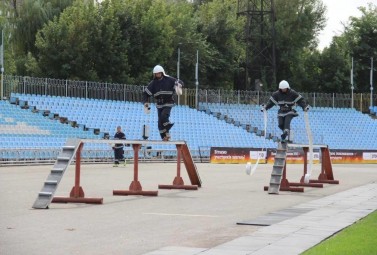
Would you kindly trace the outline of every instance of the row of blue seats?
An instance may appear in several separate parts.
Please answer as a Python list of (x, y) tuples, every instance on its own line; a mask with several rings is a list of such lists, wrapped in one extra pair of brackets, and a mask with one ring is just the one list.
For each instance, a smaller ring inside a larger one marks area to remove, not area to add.
[[(273, 148), (277, 145), (271, 140), (267, 140), (242, 128), (236, 127), (234, 125), (218, 118), (212, 114), (210, 115), (189, 108), (185, 106), (174, 107), (171, 118), (176, 123), (172, 131), (173, 138), (178, 139), (187, 140), (190, 148), (194, 150), (201, 146), (248, 147), (264, 147)], [(350, 142), (355, 135), (351, 133), (351, 139), (343, 139), (352, 131), (352, 127), (348, 126), (354, 118), (362, 122), (363, 126), (358, 128), (358, 132), (363, 132), (370, 136), (377, 135), (375, 132), (367, 133), (367, 129), (369, 130), (375, 126), (375, 122), (353, 109), (344, 109), (340, 110), (328, 108), (324, 109), (314, 107), (309, 113), (315, 143), (321, 143), (329, 144), (330, 148), (370, 149), (376, 148), (375, 139), (362, 139), (361, 143), (354, 143)], [(147, 123), (151, 126), (150, 139), (155, 140), (160, 139), (156, 126), (157, 118), (156, 110), (148, 116), (143, 115), (143, 108), (141, 103), (134, 103), (130, 104), (123, 102), (118, 103), (121, 107), (127, 104), (127, 108), (124, 112), (124, 116), (117, 121), (111, 120), (111, 124), (109, 125), (110, 120), (118, 117), (111, 112), (108, 113), (108, 118), (104, 118), (105, 114), (92, 114), (97, 112), (101, 112), (103, 106), (109, 104), (115, 104), (111, 101), (101, 100), (80, 100), (81, 105), (90, 105), (92, 116), (88, 116), (91, 120), (86, 119), (84, 125), (90, 125), (94, 128), (101, 127), (101, 131), (109, 132), (110, 136), (114, 135), (116, 126), (121, 124), (129, 139), (141, 139), (141, 133), (142, 125)], [(302, 114), (292, 122), (292, 129), (295, 136), (295, 142), (307, 143), (306, 131)], [(227, 114), (232, 114), (232, 108), (236, 113), (239, 108), (243, 109), (244, 114), (253, 113), (254, 116), (260, 116), (259, 107), (255, 106), (241, 105), (230, 105), (223, 111)], [(277, 128), (276, 109), (270, 109), (267, 132), (275, 135), (279, 135), (281, 131)], [(77, 115), (67, 102), (77, 101), (77, 99), (60, 97), (59, 101), (64, 107), (67, 113), (72, 110), (72, 118)], [(259, 130), (263, 130), (263, 118), (252, 118), (253, 125), (257, 125)], [(38, 96), (38, 100), (47, 102), (51, 99), (49, 105), (53, 106), (56, 99), (52, 97)], [(23, 100), (33, 100), (33, 96), (20, 94), (19, 97)], [(221, 111), (220, 104), (216, 110)], [(30, 114), (32, 114), (28, 111), (22, 110)], [(103, 126), (107, 130), (102, 130)]]
[[(140, 128), (145, 121), (145, 117), (138, 120), (134, 120), (136, 116), (131, 113), (134, 112), (139, 112), (141, 116), (144, 116), (142, 106), (139, 102), (139, 104), (133, 104), (134, 109), (131, 106), (131, 111), (127, 111), (124, 115), (128, 115), (126, 121), (121, 120), (117, 123), (113, 122), (113, 126), (106, 125), (102, 125), (106, 120), (95, 118), (98, 116), (92, 116), (92, 120), (85, 120), (87, 125), (93, 126), (95, 125), (108, 128), (112, 127), (112, 130), (104, 130), (113, 135), (115, 130), (116, 125), (121, 125), (125, 127), (126, 134), (128, 130), (136, 130)], [(202, 121), (202, 123), (208, 126), (219, 125), (218, 120), (209, 118), (204, 113), (198, 112), (187, 107), (177, 107), (173, 110), (178, 113), (175, 114), (177, 115), (173, 115), (172, 119), (177, 116), (176, 126), (173, 128), (179, 131), (178, 134), (186, 132), (182, 127), (181, 129), (179, 123), (189, 122), (190, 120), (195, 119)], [(196, 135), (199, 139), (193, 139), (192, 143), (200, 145), (209, 146), (213, 145), (213, 143), (209, 142), (202, 144), (204, 140), (199, 137), (197, 133)], [(228, 126), (221, 129), (230, 131), (228, 132), (224, 132), (225, 134), (231, 131), (234, 133), (233, 127)], [(149, 121), (149, 123), (154, 122), (157, 117), (154, 111), (149, 118), (155, 120)], [(244, 146), (244, 139), (235, 139), (233, 142), (237, 143), (237, 140), (240, 140), (238, 144)], [(140, 133), (136, 134), (131, 131), (130, 136), (131, 140), (135, 134), (138, 138), (140, 137)], [(151, 135), (151, 139), (160, 139), (157, 133), (155, 136)], [(243, 133), (237, 137), (243, 136), (248, 132), (242, 131)], [(92, 111), (97, 111), (99, 109), (91, 107)], [(108, 115), (110, 119), (113, 114), (109, 113)], [(126, 125), (122, 125), (121, 121), (126, 122)], [(221, 133), (216, 136), (223, 137)], [(73, 114), (74, 110), (73, 109), (69, 109)], [(129, 119), (133, 119), (130, 124)], [(203, 139), (208, 137), (202, 136)], [(44, 100), (48, 100), (47, 96)], [(181, 125), (183, 128), (186, 125)], [(249, 139), (251, 141), (254, 139)], [(62, 102), (62, 98), (60, 102)]]
[[(362, 114), (354, 109), (340, 108), (321, 108), (313, 107), (309, 112), (311, 127), (315, 143), (328, 144), (331, 148), (342, 149), (377, 149), (377, 143), (375, 137), (377, 137), (377, 122), (369, 117), (367, 114)], [(253, 116), (261, 116), (260, 108), (255, 106), (241, 105), (204, 104), (203, 104), (202, 105), (202, 110), (212, 113), (218, 113), (229, 116), (236, 119), (240, 116), (239, 112), (246, 113)], [(291, 124), (292, 131), (295, 135), (293, 140), (298, 143), (308, 143), (304, 121), (303, 114), (297, 118), (293, 120)], [(267, 133), (278, 134), (282, 132), (278, 129), (276, 119), (277, 111), (277, 107), (270, 109)], [(264, 124), (261, 118), (254, 118), (250, 123), (262, 131)], [(361, 141), (356, 143), (355, 140)], [(242, 122), (244, 120), (238, 119)], [(271, 123), (273, 124), (271, 128)]]

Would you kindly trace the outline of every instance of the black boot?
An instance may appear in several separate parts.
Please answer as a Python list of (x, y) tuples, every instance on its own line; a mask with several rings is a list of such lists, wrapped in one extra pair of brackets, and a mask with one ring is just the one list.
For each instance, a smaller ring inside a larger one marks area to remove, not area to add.
[(174, 123), (171, 123), (167, 125), (166, 128), (167, 132), (169, 132), (169, 131), (174, 125)]
[(281, 136), (281, 142), (283, 143), (287, 142), (286, 137), (287, 139), (287, 134), (285, 133), (284, 132)]

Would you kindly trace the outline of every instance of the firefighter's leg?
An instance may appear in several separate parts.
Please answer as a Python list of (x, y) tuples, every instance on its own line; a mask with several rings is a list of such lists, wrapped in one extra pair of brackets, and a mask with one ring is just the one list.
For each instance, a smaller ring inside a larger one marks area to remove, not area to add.
[(284, 130), (284, 117), (280, 116), (278, 116), (278, 124), (279, 130), (280, 128), (283, 132)]
[(163, 108), (162, 109), (161, 116), (161, 120), (163, 128), (163, 131), (165, 131), (164, 137), (165, 139), (163, 140), (169, 140), (170, 138), (169, 130), (171, 129), (174, 124), (175, 123), (171, 123), (169, 119), (171, 110), (173, 108), (169, 107), (165, 107)]
[(162, 113), (162, 122), (164, 123), (162, 123), (165, 128), (166, 128), (167, 132), (169, 132), (169, 131), (174, 124), (175, 123), (171, 123), (169, 119), (172, 107), (164, 107)]
[(161, 108), (156, 109), (158, 110), (158, 129), (162, 140), (163, 139), (164, 139), (166, 131), (166, 130), (163, 125), (162, 113), (163, 109)]
[(286, 136), (285, 132), (284, 134), (284, 129), (285, 117), (281, 116), (278, 116), (278, 124), (279, 130), (280, 128), (283, 132), (283, 134), (281, 136), (281, 141), (284, 142), (285, 142)]
[(291, 140), (290, 137), (290, 124), (294, 116), (292, 115), (287, 115), (286, 117), (285, 115), (284, 122), (284, 127), (283, 134), (285, 134), (286, 138), (286, 139), (290, 141)]

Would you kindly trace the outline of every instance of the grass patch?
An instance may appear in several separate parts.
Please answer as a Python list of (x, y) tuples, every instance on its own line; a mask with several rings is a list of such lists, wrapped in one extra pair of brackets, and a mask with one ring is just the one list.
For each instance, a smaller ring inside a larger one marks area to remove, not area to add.
[(319, 255), (317, 254), (326, 255), (353, 255), (357, 254), (364, 255), (377, 255), (377, 211), (375, 211), (366, 217), (319, 244), (301, 254), (304, 255)]

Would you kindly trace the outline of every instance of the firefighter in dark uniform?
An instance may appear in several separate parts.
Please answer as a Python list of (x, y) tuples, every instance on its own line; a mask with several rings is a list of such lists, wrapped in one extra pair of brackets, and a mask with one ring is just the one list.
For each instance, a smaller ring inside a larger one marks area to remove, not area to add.
[[(124, 157), (124, 144), (120, 143), (118, 143), (113, 146), (114, 154), (114, 167), (118, 167), (121, 160), (122, 161), (123, 161), (124, 166), (126, 166), (126, 161)], [(125, 134), (122, 131), (121, 127), (119, 126), (118, 125), (117, 130), (114, 136), (114, 139), (125, 140), (126, 138)]]
[(169, 118), (170, 116), (171, 110), (175, 103), (173, 98), (174, 92), (181, 96), (183, 83), (182, 81), (172, 77), (165, 74), (163, 67), (159, 65), (156, 65), (153, 70), (153, 80), (149, 84), (145, 90), (143, 94), (143, 103), (145, 108), (150, 109), (149, 103), (149, 99), (152, 95), (155, 99), (156, 105), (158, 113), (158, 127), (161, 138), (164, 141), (170, 141), (170, 130), (174, 124), (170, 122)]
[(278, 114), (278, 127), (284, 132), (281, 136), (281, 142), (291, 142), (290, 137), (290, 124), (292, 119), (298, 115), (297, 111), (295, 110), (295, 106), (298, 105), (305, 111), (309, 111), (309, 106), (303, 97), (298, 93), (295, 90), (291, 89), (288, 82), (283, 79), (279, 84), (279, 90), (273, 93), (270, 98), (266, 105), (262, 105), (261, 111), (267, 110), (271, 108), (275, 105), (279, 107)]

